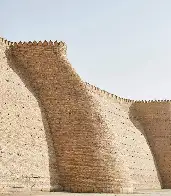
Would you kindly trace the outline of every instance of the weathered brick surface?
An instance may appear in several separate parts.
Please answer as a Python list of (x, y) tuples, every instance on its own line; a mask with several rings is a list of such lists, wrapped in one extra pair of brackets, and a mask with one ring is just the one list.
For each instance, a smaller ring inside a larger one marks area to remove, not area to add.
[[(122, 99), (113, 99), (113, 97), (109, 97), (109, 94), (100, 92), (98, 95), (96, 89), (93, 94), (91, 90), (91, 94), (100, 106), (101, 110), (101, 114), (104, 118), (104, 119), (108, 126), (108, 131), (110, 131), (110, 137), (113, 136), (113, 142), (115, 142), (117, 146), (117, 154), (121, 156), (129, 169), (130, 177), (131, 175), (132, 184), (134, 189), (151, 189), (160, 188), (160, 181), (159, 183), (160, 178), (156, 169), (154, 162), (153, 156), (152, 154), (142, 126), (133, 114), (132, 109), (133, 102), (127, 102)], [(108, 148), (109, 146), (112, 150), (112, 146), (110, 142)], [(108, 143), (110, 141), (108, 138)]]
[[(17, 74), (9, 67), (5, 53), (5, 44), (0, 43), (0, 97), (1, 95), (0, 102), (0, 188), (3, 189), (19, 188), (19, 187), (27, 189), (27, 188), (40, 189), (50, 188), (50, 182), (53, 187), (57, 184), (56, 159), (53, 144), (48, 125), (44, 117), (38, 102), (32, 92), (25, 87), (25, 85)], [(55, 173), (50, 177), (49, 173)]]
[[(130, 192), (134, 189), (156, 189), (161, 187), (158, 165), (156, 163), (160, 158), (155, 159), (154, 152), (150, 146), (153, 140), (150, 140), (152, 132), (148, 132), (144, 122), (146, 120), (140, 120), (139, 115), (143, 118), (147, 115), (142, 112), (141, 103), (119, 98), (82, 81), (68, 61), (66, 55), (66, 46), (63, 42), (25, 43), (12, 44), (9, 48), (3, 40), (0, 44), (0, 84), (2, 95), (0, 103), (1, 127), (1, 133), (0, 143), (1, 151), (0, 186), (10, 188), (14, 186), (18, 183), (22, 187), (30, 189), (31, 187), (39, 189), (43, 188), (77, 192)], [(168, 176), (165, 181), (169, 182)], [(151, 104), (146, 104), (147, 108)]]
[[(165, 101), (160, 102), (137, 103), (132, 104), (130, 110), (133, 115), (136, 116), (137, 120), (141, 123), (143, 127), (152, 152), (157, 165), (158, 173), (160, 174), (162, 182), (163, 188), (171, 188), (171, 113), (170, 109), (171, 103), (166, 101)], [(134, 123), (134, 119), (132, 122)]]

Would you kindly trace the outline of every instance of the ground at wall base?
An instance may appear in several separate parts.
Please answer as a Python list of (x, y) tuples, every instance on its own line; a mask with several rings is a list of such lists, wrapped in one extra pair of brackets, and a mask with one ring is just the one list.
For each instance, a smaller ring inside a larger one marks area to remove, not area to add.
[(171, 194), (171, 189), (164, 189), (160, 190), (149, 190), (137, 191), (136, 193), (130, 194), (119, 194), (101, 193), (76, 193), (58, 192), (35, 192), (29, 193), (23, 192), (11, 193), (7, 193), (1, 194), (0, 192), (0, 196), (32, 196), (130, 196), (128, 195), (133, 196), (170, 196)]

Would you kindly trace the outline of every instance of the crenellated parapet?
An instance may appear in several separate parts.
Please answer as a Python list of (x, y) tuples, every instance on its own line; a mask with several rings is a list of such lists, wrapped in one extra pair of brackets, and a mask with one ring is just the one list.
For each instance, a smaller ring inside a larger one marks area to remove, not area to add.
[(42, 42), (43, 41), (36, 41), (30, 42), (32, 41), (26, 42), (12, 42), (0, 37), (0, 43), (1, 43), (7, 48), (9, 48), (13, 50), (21, 53), (27, 51), (25, 50), (30, 50), (39, 51), (43, 50), (51, 52), (51, 51), (57, 54), (59, 54), (63, 56), (66, 56), (67, 50), (67, 46), (65, 42), (59, 41), (61, 42), (55, 41), (46, 41), (46, 40)]
[(13, 42), (11, 42), (1, 37), (0, 38), (0, 44), (2, 44), (7, 47), (11, 46), (12, 44), (13, 46)]
[(132, 103), (135, 101), (133, 100), (122, 98), (114, 94), (112, 94), (104, 90), (102, 90), (99, 88), (86, 82), (85, 81), (85, 85), (89, 87), (93, 91), (99, 94), (99, 95), (103, 95), (109, 98), (112, 98), (120, 102), (127, 103)]
[(162, 103), (160, 104), (166, 103), (170, 103), (171, 101), (171, 100), (167, 100), (166, 99), (162, 100), (136, 100), (135, 103), (144, 104), (157, 104), (155, 103), (159, 104)]
[[(24, 56), (26, 53), (26, 51), (29, 51), (29, 53), (33, 53), (35, 55), (39, 54), (42, 51), (46, 51), (47, 55), (50, 52), (52, 52), (57, 55), (64, 56), (66, 57), (67, 50), (67, 46), (65, 42), (59, 41), (61, 42), (55, 41), (46, 41), (46, 40), (42, 42), (43, 41), (36, 41), (30, 42), (32, 41), (26, 42), (14, 42), (8, 41), (8, 40), (1, 37), (0, 38), (0, 44), (4, 46), (2, 47), (9, 48), (10, 48), (10, 51), (19, 56)], [(106, 97), (114, 99), (122, 103), (136, 103), (140, 104), (159, 103), (166, 103), (171, 102), (171, 100), (133, 100), (120, 97), (114, 94), (108, 92), (86, 82), (85, 83), (86, 87), (87, 86), (95, 92), (99, 94), (100, 95), (106, 96)]]
[(104, 90), (101, 90), (100, 88), (90, 84), (87, 82), (85, 82), (86, 87), (87, 86), (95, 92), (99, 94), (100, 95), (106, 95), (108, 97), (114, 98), (116, 100), (123, 103), (131, 103), (144, 104), (155, 103), (153, 104), (158, 103), (156, 104), (165, 103), (170, 103), (171, 101), (171, 100), (165, 100), (167, 99), (161, 100), (136, 100), (126, 99), (118, 96), (114, 94), (112, 94)]

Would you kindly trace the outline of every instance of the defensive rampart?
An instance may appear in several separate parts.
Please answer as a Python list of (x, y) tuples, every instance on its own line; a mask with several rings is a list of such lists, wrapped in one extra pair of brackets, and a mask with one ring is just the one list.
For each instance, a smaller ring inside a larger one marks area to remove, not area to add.
[[(170, 161), (169, 156), (170, 146), (168, 136), (169, 138), (169, 102), (156, 102), (145, 103), (121, 98), (100, 89), (82, 81), (70, 64), (67, 58), (66, 51), (66, 44), (62, 42), (43, 42), (14, 43), (1, 39), (0, 44), (0, 85), (1, 89), (0, 112), (1, 127), (0, 132), (2, 136), (0, 139), (1, 155), (0, 160), (1, 165), (0, 170), (0, 187), (3, 191), (12, 188), (48, 190), (61, 190), (75, 192), (131, 192), (137, 189), (159, 189), (162, 187), (170, 187), (169, 165)], [(167, 143), (159, 150), (160, 139), (165, 136)], [(163, 160), (164, 154), (167, 161)]]

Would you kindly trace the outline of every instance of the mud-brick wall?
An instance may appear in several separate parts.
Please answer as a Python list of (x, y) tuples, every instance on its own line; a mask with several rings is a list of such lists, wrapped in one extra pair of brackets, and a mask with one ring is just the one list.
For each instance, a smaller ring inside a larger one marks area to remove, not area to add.
[(161, 178), (163, 188), (171, 188), (171, 104), (170, 102), (162, 101), (163, 102), (158, 102), (138, 103), (134, 103), (131, 107), (132, 112), (137, 116), (137, 120), (141, 123), (143, 127), (148, 140), (156, 162)]
[(65, 191), (80, 192), (121, 192), (128, 191), (132, 186), (132, 182), (130, 176), (129, 169), (125, 164), (124, 159), (116, 153), (118, 148), (110, 129), (108, 127), (108, 123), (102, 114), (104, 111), (99, 110), (99, 107), (94, 98), (80, 78), (75, 72), (69, 63), (66, 57), (66, 46), (63, 42), (56, 43), (48, 42), (40, 43), (28, 43), (15, 45), (11, 47), (7, 53), (8, 58), (8, 62), (11, 67), (22, 79), (27, 87), (31, 88), (40, 102), (45, 114), (49, 127), (51, 131), (56, 155), (56, 163), (59, 173), (59, 184)]
[[(32, 93), (39, 104), (40, 110), (49, 128), (52, 138), (56, 158), (55, 163), (51, 165), (49, 160), (49, 177), (58, 176), (57, 185), (66, 191), (79, 192), (127, 192), (137, 189), (160, 188), (160, 184), (158, 178), (156, 169), (152, 155), (139, 122), (137, 121), (132, 122), (132, 116), (129, 110), (132, 102), (127, 103), (118, 101), (113, 97), (104, 96), (90, 86), (83, 83), (66, 58), (66, 45), (62, 42), (47, 42), (41, 43), (32, 42), (28, 43), (20, 43), (10, 47), (6, 52), (8, 66), (13, 70), (23, 83), (25, 89)], [(54, 164), (57, 169), (57, 174), (53, 172)], [(23, 125), (22, 118), (19, 122)], [(34, 143), (38, 142), (35, 136), (35, 138)], [(27, 110), (27, 114), (32, 110)], [(22, 129), (24, 134), (26, 129)], [(50, 154), (46, 153), (48, 158)]]
[[(17, 73), (23, 80), (26, 86), (30, 87), (40, 101), (41, 105), (45, 112), (45, 115), (51, 131), (57, 159), (56, 164), (59, 171), (59, 184), (65, 190), (77, 192), (118, 192), (128, 190), (132, 187), (133, 183), (130, 174), (130, 170), (124, 156), (118, 153), (121, 148), (115, 140), (116, 135), (113, 134), (113, 128), (111, 127), (111, 114), (98, 104), (104, 104), (96, 101), (97, 100), (82, 82), (81, 80), (70, 65), (66, 58), (66, 46), (62, 42), (58, 43), (45, 43), (29, 43), (14, 45), (8, 52), (8, 63)], [(110, 107), (110, 102), (107, 102), (108, 107)], [(122, 125), (117, 125), (119, 130)], [(114, 122), (113, 126), (117, 126)]]
[[(109, 144), (108, 148), (109, 147), (111, 155), (115, 154), (119, 164), (124, 168), (124, 167), (128, 169), (130, 180), (132, 184), (133, 190), (142, 189), (160, 189), (161, 187), (160, 182), (160, 178), (158, 174), (153, 156), (149, 145), (144, 132), (143, 128), (134, 115), (130, 110), (131, 104), (132, 106), (132, 101), (125, 101), (124, 99), (120, 99), (107, 93), (107, 92), (99, 90), (95, 87), (89, 86), (89, 91), (95, 102), (99, 107), (100, 112), (103, 118), (107, 125), (107, 129), (108, 137), (103, 139)], [(123, 160), (123, 164), (121, 160)]]
[(0, 191), (23, 190), (37, 190), (35, 189), (44, 190), (50, 190), (50, 188), (54, 189), (58, 184), (56, 165), (56, 158), (54, 152), (53, 144), (49, 129), (46, 120), (43, 116), (43, 111), (41, 111), (39, 104), (35, 96), (30, 90), (26, 88), (22, 80), (8, 64), (5, 52), (7, 46), (1, 39), (0, 44)]

